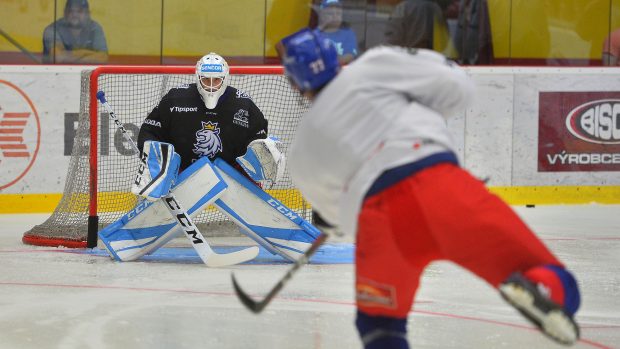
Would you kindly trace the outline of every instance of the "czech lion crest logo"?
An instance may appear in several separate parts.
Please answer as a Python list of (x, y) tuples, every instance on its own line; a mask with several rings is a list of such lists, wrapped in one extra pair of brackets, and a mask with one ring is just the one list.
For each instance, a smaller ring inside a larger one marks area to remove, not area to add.
[(220, 129), (217, 122), (213, 123), (209, 121), (207, 122), (202, 122), (202, 128), (196, 132), (196, 143), (193, 145), (196, 147), (192, 151), (200, 157), (207, 156), (212, 159), (215, 155), (215, 154), (223, 150), (222, 143), (219, 135)]

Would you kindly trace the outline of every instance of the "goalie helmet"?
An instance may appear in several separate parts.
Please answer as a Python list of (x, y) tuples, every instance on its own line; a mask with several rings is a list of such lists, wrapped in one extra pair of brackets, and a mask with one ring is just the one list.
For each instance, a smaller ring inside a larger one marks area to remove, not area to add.
[(316, 30), (303, 29), (283, 39), (282, 44), (284, 48), (284, 56), (282, 59), (286, 74), (301, 92), (318, 90), (334, 78), (340, 69), (337, 52), (335, 47), (332, 41), (324, 36)]
[(214, 109), (217, 105), (219, 99), (225, 91), (229, 83), (229, 68), (227, 62), (220, 56), (214, 53), (209, 53), (201, 58), (197, 63), (196, 68), (197, 87), (203, 101), (208, 109)]

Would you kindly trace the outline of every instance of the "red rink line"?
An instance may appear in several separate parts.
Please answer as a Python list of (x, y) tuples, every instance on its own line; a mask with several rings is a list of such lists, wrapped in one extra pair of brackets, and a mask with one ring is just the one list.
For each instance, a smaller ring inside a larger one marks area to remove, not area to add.
[[(134, 291), (145, 292), (143, 291), (156, 292), (170, 292), (190, 294), (236, 297), (232, 292), (218, 292), (198, 291), (179, 289), (146, 288), (98, 285), (83, 285), (35, 283), (5, 282), (0, 281), (0, 285), (13, 286), (55, 287), (85, 289), (110, 289)], [(460, 315), (419, 310), (413, 310), (409, 313), (417, 314), (416, 313), (429, 315), (433, 316), (480, 322), (525, 330), (539, 332), (536, 328), (530, 326), (522, 325), (499, 321)], [(339, 301), (334, 301), (315, 299), (293, 298), (276, 298), (282, 300), (298, 302), (306, 302), (332, 304), (354, 306), (353, 302)], [(602, 349), (614, 349), (611, 347), (586, 339), (581, 338), (578, 342), (589, 345), (592, 347)], [(582, 328), (594, 329), (603, 328), (619, 328), (620, 326), (582, 326)], [(432, 303), (432, 301), (416, 301), (415, 304), (428, 303)]]
[[(538, 329), (530, 326), (515, 324), (493, 320), (450, 314), (427, 311), (414, 310), (412, 313), (418, 313), (442, 317), (446, 317), (451, 318), (481, 322), (510, 327), (522, 329), (530, 331), (539, 332)], [(613, 348), (600, 343), (595, 342), (584, 338), (580, 338), (578, 342), (580, 343), (587, 344), (595, 348), (604, 349), (613, 349)], [(591, 326), (587, 327), (581, 326), (581, 328), (596, 329), (600, 329), (596, 326)], [(602, 326), (601, 328), (620, 328), (620, 326)]]
[(111, 258), (107, 256), (102, 256), (90, 254), (85, 254), (70, 248), (58, 248), (56, 249), (43, 249), (13, 250), (4, 250), (0, 249), (0, 253), (33, 253), (44, 252), (59, 253), (63, 253), (81, 255), (98, 257), (102, 257)]
[(145, 288), (137, 287), (114, 286), (102, 285), (81, 285), (61, 284), (39, 283), (10, 282), (4, 282), (0, 281), (0, 285), (17, 286), (26, 286), (49, 287), (69, 288), (80, 289), (112, 289), (134, 291), (167, 292), (181, 293), (194, 294), (211, 295), (224, 296), (230, 296), (235, 294), (228, 292), (216, 292), (198, 291), (178, 289)]

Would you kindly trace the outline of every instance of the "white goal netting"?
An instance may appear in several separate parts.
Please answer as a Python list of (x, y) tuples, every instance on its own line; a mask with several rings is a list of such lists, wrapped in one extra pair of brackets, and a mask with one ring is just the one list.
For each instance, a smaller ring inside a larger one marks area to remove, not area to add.
[[(101, 106), (93, 109), (96, 90), (102, 90), (128, 132), (136, 139), (143, 120), (170, 88), (183, 84), (194, 82), (193, 67), (107, 67), (82, 72), (80, 115), (65, 186), (62, 198), (52, 215), (43, 223), (34, 227), (24, 234), (23, 241), (28, 244), (52, 246), (83, 247), (96, 245), (96, 231), (115, 221), (136, 205), (137, 198), (129, 192), (138, 164), (138, 159)], [(275, 135), (284, 143), (285, 152), (290, 143), (299, 120), (308, 107), (308, 101), (300, 98), (277, 67), (231, 67), (231, 86), (247, 92), (269, 121), (269, 135)], [(309, 221), (311, 209), (292, 184), (287, 171), (283, 180), (268, 192)], [(225, 235), (237, 231), (227, 218), (210, 206), (194, 219), (204, 236)], [(96, 139), (97, 149), (91, 147), (91, 142)]]

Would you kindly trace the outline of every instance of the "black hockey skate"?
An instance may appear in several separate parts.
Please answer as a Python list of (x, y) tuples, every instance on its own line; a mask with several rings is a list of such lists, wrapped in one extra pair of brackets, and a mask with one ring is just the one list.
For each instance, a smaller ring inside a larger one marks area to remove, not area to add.
[(572, 315), (568, 314), (563, 307), (555, 303), (541, 293), (535, 284), (527, 279), (520, 273), (513, 273), (505, 282), (500, 285), (499, 290), (503, 298), (540, 329), (545, 335), (558, 342), (565, 345), (573, 345), (579, 338), (579, 328)]

